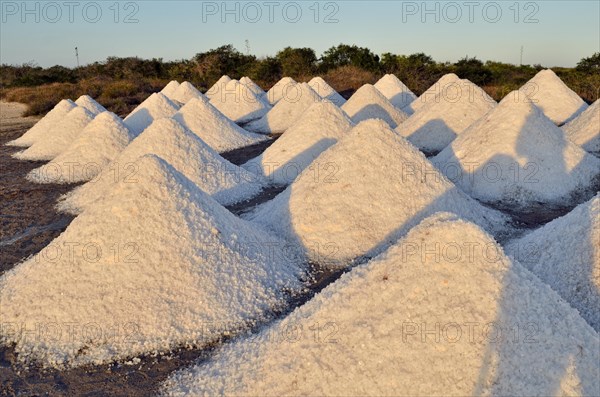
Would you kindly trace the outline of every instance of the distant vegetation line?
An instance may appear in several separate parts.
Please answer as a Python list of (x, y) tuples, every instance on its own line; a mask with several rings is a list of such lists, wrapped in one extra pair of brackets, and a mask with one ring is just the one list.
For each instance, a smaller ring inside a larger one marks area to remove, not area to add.
[[(110, 110), (120, 115), (125, 115), (150, 94), (160, 90), (169, 80), (189, 81), (202, 90), (206, 90), (225, 73), (233, 78), (248, 76), (264, 89), (268, 89), (283, 76), (289, 76), (299, 81), (307, 81), (316, 75), (320, 75), (346, 97), (363, 84), (373, 83), (384, 74), (393, 73), (418, 96), (445, 74), (456, 73), (459, 77), (468, 79), (480, 86), (494, 99), (499, 100), (511, 91), (517, 89), (542, 69), (541, 65), (515, 65), (491, 61), (483, 62), (475, 58), (466, 57), (454, 63), (436, 61), (426, 54), (398, 55), (387, 53), (378, 56), (366, 48), (353, 45), (340, 44), (325, 51), (319, 58), (312, 48), (285, 48), (272, 57), (261, 58), (239, 52), (231, 44), (197, 54), (192, 59), (166, 62), (161, 59), (122, 58), (110, 57), (105, 61), (74, 68), (59, 66), (43, 68), (34, 64), (14, 65), (0, 65), (0, 99), (22, 102), (30, 106), (28, 113), (32, 115), (44, 114), (63, 98), (75, 98), (83, 94), (89, 94)], [(585, 100), (590, 103), (598, 99), (600, 92), (600, 52), (581, 60), (575, 68), (553, 68), (559, 77)]]

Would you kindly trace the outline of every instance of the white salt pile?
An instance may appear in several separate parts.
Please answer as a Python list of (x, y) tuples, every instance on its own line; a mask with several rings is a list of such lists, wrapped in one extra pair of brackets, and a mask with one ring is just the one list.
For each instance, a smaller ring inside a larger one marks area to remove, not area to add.
[(209, 102), (194, 98), (181, 108), (173, 117), (177, 121), (201, 138), (205, 143), (218, 152), (224, 152), (255, 144), (270, 139), (263, 135), (255, 134), (245, 130), (234, 123), (220, 112)]
[(273, 105), (275, 104), (283, 98), (289, 96), (288, 91), (294, 87), (298, 83), (290, 77), (284, 77), (276, 83), (273, 87), (267, 91), (266, 96), (269, 103)]
[(422, 94), (410, 104), (407, 108), (410, 108), (414, 113), (418, 110), (423, 106), (428, 103), (432, 101), (436, 101), (439, 95), (448, 96), (447, 90), (453, 90), (453, 85), (461, 79), (457, 75), (453, 73), (449, 73), (444, 75), (434, 84), (430, 87)]
[(192, 99), (198, 99), (207, 102), (208, 100), (200, 91), (189, 82), (185, 81), (186, 82), (181, 83), (170, 98), (176, 101), (181, 104), (185, 104)]
[(154, 93), (134, 109), (124, 120), (125, 123), (132, 132), (136, 135), (140, 134), (145, 129), (156, 120), (163, 118), (168, 118), (173, 116), (178, 111), (179, 107), (175, 104), (162, 93)]
[(276, 105), (261, 118), (246, 125), (245, 128), (251, 131), (265, 133), (282, 133), (297, 121), (308, 108), (323, 99), (306, 83), (298, 83), (289, 89), (284, 97), (278, 101)]
[(50, 162), (30, 172), (27, 177), (30, 181), (40, 183), (73, 183), (91, 180), (99, 174), (101, 170), (113, 160), (130, 142), (134, 136), (120, 118), (111, 112), (103, 112), (97, 116), (86, 126), (78, 137), (60, 154)]
[(260, 98), (261, 98), (265, 95), (265, 91), (260, 87), (252, 80), (249, 77), (245, 76), (239, 80), (241, 84), (245, 85), (246, 86), (255, 94)]
[(502, 100), (499, 105), (464, 131), (432, 161), (445, 175), (471, 196), (485, 202), (507, 205), (519, 211), (525, 211), (539, 204), (567, 205), (587, 200), (597, 187), (600, 170), (600, 160), (589, 154), (566, 138), (565, 134), (548, 119), (541, 110), (515, 91)]
[(562, 127), (570, 140), (582, 147), (586, 151), (600, 155), (600, 100), (597, 100), (577, 117)]
[(308, 84), (319, 96), (330, 101), (336, 105), (341, 107), (346, 101), (340, 94), (336, 91), (321, 77), (317, 76), (310, 80)]
[[(61, 235), (37, 255), (4, 274), (0, 280), (3, 326), (0, 335), (4, 344), (14, 343), (20, 360), (34, 360), (46, 366), (73, 366), (104, 363), (145, 353), (162, 352), (182, 346), (202, 346), (262, 319), (285, 302), (284, 289), (299, 289), (299, 268), (291, 256), (285, 260), (274, 256), (265, 246), (281, 248), (285, 244), (275, 237), (260, 231), (231, 214), (170, 165), (156, 156), (148, 155), (140, 159), (135, 182), (123, 181), (113, 187), (105, 200), (77, 217)], [(30, 337), (41, 326), (41, 337)]]
[(556, 219), (522, 238), (510, 242), (506, 247), (506, 251), (546, 283), (564, 299), (577, 309), (581, 315), (596, 331), (600, 331), (600, 262), (600, 194), (595, 198), (577, 207), (566, 216)]
[(39, 138), (41, 136), (45, 135), (49, 129), (64, 118), (68, 112), (77, 106), (74, 102), (69, 99), (63, 99), (49, 112), (24, 134), (20, 137), (7, 143), (8, 146), (27, 147), (33, 145)]
[(293, 184), (271, 201), (257, 208), (249, 217), (304, 249), (308, 259), (329, 267), (343, 267), (356, 258), (373, 256), (380, 253), (424, 218), (438, 211), (450, 211), (476, 223), (499, 236), (508, 231), (507, 218), (499, 212), (484, 207), (463, 193), (437, 171), (421, 152), (392, 130), (381, 120), (370, 120), (361, 123), (348, 132), (339, 142), (319, 156), (314, 162), (319, 165), (319, 172), (306, 172), (296, 179)]
[[(314, 104), (304, 112), (298, 121), (285, 131), (285, 133), (259, 156), (246, 163), (242, 167), (250, 171), (266, 176), (273, 184), (288, 184), (293, 182), (320, 154), (338, 141), (353, 125), (352, 121), (346, 116), (344, 112), (331, 102), (324, 100)], [(319, 167), (326, 167), (326, 164), (317, 164), (316, 169), (312, 167), (308, 170), (318, 172)]]
[(141, 169), (138, 159), (146, 154), (155, 154), (164, 159), (222, 205), (233, 204), (258, 194), (266, 182), (260, 177), (230, 163), (224, 159), (197, 136), (172, 119), (164, 118), (156, 121), (126, 147), (112, 163), (107, 166), (97, 178), (67, 194), (59, 204), (59, 209), (65, 212), (76, 214), (95, 206), (118, 181), (135, 181)]
[(384, 120), (393, 128), (397, 126), (407, 119), (408, 115), (401, 110), (392, 105), (387, 98), (372, 85), (366, 83), (356, 91), (352, 96), (342, 107), (348, 116), (356, 123), (366, 120), (378, 118)]
[(401, 109), (406, 107), (412, 103), (417, 97), (410, 89), (393, 74), (386, 74), (374, 84), (374, 87), (380, 91), (394, 106)]
[(217, 93), (210, 97), (211, 104), (217, 108), (220, 112), (233, 121), (239, 123), (244, 123), (261, 118), (269, 111), (270, 107), (247, 87), (236, 80), (231, 80)]
[(170, 99), (173, 99), (173, 95), (179, 86), (181, 84), (177, 81), (175, 80), (171, 80), (160, 92)]
[(569, 121), (585, 110), (589, 106), (573, 91), (572, 91), (551, 69), (539, 71), (536, 75), (520, 88), (520, 92), (531, 99), (531, 101), (543, 111), (545, 115), (557, 125), (561, 125)]
[(42, 135), (38, 137), (33, 145), (25, 150), (14, 154), (12, 157), (23, 160), (52, 160), (68, 148), (71, 143), (81, 134), (86, 126), (94, 119), (94, 115), (85, 108), (80, 106), (76, 106), (65, 115), (58, 120)]
[(222, 75), (217, 82), (206, 91), (205, 95), (208, 99), (212, 99), (214, 95), (215, 96), (220, 96), (222, 92), (225, 88), (228, 83), (232, 80), (229, 76), (225, 75)]
[(254, 396), (363, 396), (404, 395), (408, 396), (527, 395), (559, 396), (568, 395), (597, 395), (600, 385), (599, 371), (600, 341), (597, 333), (559, 296), (520, 265), (506, 257), (497, 243), (477, 226), (455, 218), (450, 214), (439, 214), (426, 220), (384, 254), (344, 275), (290, 315), (259, 333), (224, 346), (200, 365), (175, 372), (162, 386), (161, 394), (172, 397), (209, 395)]
[(83, 107), (93, 114), (94, 116), (107, 111), (105, 108), (88, 95), (82, 95), (74, 102), (79, 106)]
[(464, 130), (474, 122), (496, 106), (496, 102), (479, 87), (467, 80), (459, 80), (449, 89), (439, 94), (437, 98), (421, 108), (404, 122), (396, 128), (397, 132), (427, 154), (437, 154), (449, 144)]

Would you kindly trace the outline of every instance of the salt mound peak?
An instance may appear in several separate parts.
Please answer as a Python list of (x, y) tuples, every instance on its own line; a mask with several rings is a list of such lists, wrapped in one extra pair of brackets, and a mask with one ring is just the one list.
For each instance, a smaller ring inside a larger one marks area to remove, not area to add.
[(318, 76), (311, 79), (308, 83), (309, 86), (323, 98), (328, 100), (332, 102), (338, 106), (342, 106), (346, 101), (342, 96), (327, 83), (324, 79)]
[(77, 106), (71, 99), (63, 99), (49, 112), (42, 118), (30, 129), (20, 137), (7, 143), (8, 146), (25, 147), (33, 145), (39, 138), (41, 136), (45, 135), (52, 126), (57, 123), (71, 110)]
[(171, 117), (178, 111), (179, 107), (163, 94), (159, 92), (160, 93), (154, 93), (134, 109), (124, 120), (125, 123), (128, 127), (135, 135), (139, 134), (156, 120), (167, 117)]
[(80, 106), (76, 106), (48, 129), (45, 134), (41, 135), (32, 146), (25, 150), (14, 154), (13, 157), (22, 160), (52, 160), (68, 148), (71, 143), (79, 136), (87, 125), (94, 119), (94, 115), (84, 107)]
[(193, 98), (172, 117), (191, 131), (217, 152), (224, 152), (255, 144), (267, 140), (267, 137), (249, 132), (238, 126), (220, 112), (210, 103), (196, 98)]
[(262, 98), (265, 94), (265, 91), (252, 80), (249, 77), (245, 76), (239, 80), (241, 84), (246, 85), (251, 91), (257, 95), (257, 96)]
[(197, 136), (185, 128), (174, 119), (164, 118), (156, 121), (129, 144), (111, 164), (95, 179), (67, 194), (59, 205), (60, 210), (76, 214), (95, 206), (119, 180), (135, 180), (140, 167), (136, 160), (146, 154), (156, 154), (164, 159), (222, 205), (233, 204), (258, 194), (266, 182), (262, 179), (230, 163), (224, 159)]
[(217, 108), (220, 112), (233, 121), (237, 123), (244, 123), (261, 118), (269, 111), (270, 107), (260, 98), (255, 94), (245, 85), (236, 80), (231, 80), (226, 84), (224, 89), (210, 97), (211, 104)]
[(580, 146), (585, 150), (600, 156), (600, 100), (597, 100), (577, 117), (562, 127), (569, 139)]
[(444, 75), (435, 83), (409, 105), (409, 108), (414, 112), (418, 111), (421, 107), (425, 105), (431, 101), (435, 101), (439, 94), (446, 95), (447, 90), (451, 90), (455, 83), (461, 80), (455, 73), (449, 73)]
[(573, 211), (562, 217), (554, 220), (529, 234), (511, 242), (506, 246), (506, 251), (548, 285), (575, 308), (581, 315), (596, 331), (600, 331), (600, 292), (600, 249), (598, 245), (600, 238), (600, 195), (596, 195), (593, 199), (576, 207)]
[(315, 103), (323, 99), (306, 83), (298, 83), (292, 87), (294, 88), (287, 91), (284, 97), (281, 98), (273, 108), (260, 119), (254, 121), (248, 124), (245, 128), (251, 131), (265, 133), (280, 133), (286, 130), (298, 120), (307, 109)]
[[(64, 253), (58, 259), (42, 252), (5, 274), (0, 280), (3, 321), (24, 326), (18, 329), (1, 328), (3, 343), (15, 343), (20, 359), (36, 361), (46, 366), (71, 367), (88, 364), (102, 364), (146, 353), (163, 352), (183, 346), (204, 347), (227, 332), (232, 334), (267, 317), (284, 303), (284, 290), (299, 290), (299, 264), (291, 257), (283, 260), (264, 247), (283, 249), (284, 243), (275, 237), (255, 229), (226, 210), (168, 163), (156, 156), (146, 155), (138, 160), (139, 170), (134, 181), (122, 181), (115, 186), (105, 200), (76, 218), (49, 248)], [(36, 329), (35, 324), (76, 324), (78, 332), (84, 332), (86, 324), (93, 324), (93, 332), (60, 338), (28, 338), (20, 334), (19, 329)], [(117, 335), (127, 334), (127, 338), (110, 336), (115, 326), (122, 327)]]
[(177, 80), (172, 80), (160, 91), (162, 94), (171, 99), (173, 99), (173, 96), (180, 84)]
[(212, 99), (214, 95), (215, 96), (220, 96), (228, 83), (232, 80), (229, 76), (225, 75), (223, 75), (210, 88), (206, 91), (205, 95), (208, 99)]
[(392, 129), (396, 127), (409, 117), (407, 114), (393, 106), (389, 100), (378, 90), (372, 84), (365, 84), (356, 91), (352, 96), (342, 107), (342, 108), (355, 124), (365, 120), (378, 118), (383, 120), (389, 124)]
[(289, 77), (284, 77), (281, 79), (267, 91), (266, 96), (267, 99), (270, 104), (274, 105), (284, 97), (287, 97), (287, 93), (289, 89), (294, 87), (297, 83), (293, 78)]
[(589, 106), (573, 91), (550, 69), (546, 69), (539, 72), (519, 89), (519, 90), (529, 97), (535, 105), (541, 109), (548, 118), (558, 125), (561, 125), (569, 121), (585, 110)]
[[(258, 333), (228, 344), (197, 366), (176, 371), (162, 386), (162, 396), (198, 395), (275, 396), (292, 394), (297, 395), (446, 395), (450, 396), (483, 395), (595, 395), (600, 386), (597, 374), (600, 348), (598, 336), (565, 301), (516, 262), (512, 262), (492, 238), (475, 225), (443, 213), (432, 216), (410, 231), (407, 236), (377, 258), (346, 273), (288, 316)], [(318, 338), (311, 332), (296, 332), (292, 338), (275, 338), (274, 335), (290, 335), (289, 330), (317, 329)], [(455, 363), (458, 355), (462, 364)]]
[(130, 142), (134, 136), (120, 118), (113, 113), (106, 111), (95, 117), (83, 130), (68, 148), (47, 164), (33, 170), (26, 176), (28, 180), (39, 183), (73, 183), (91, 180), (99, 174), (103, 168), (111, 162)]
[(409, 105), (416, 99), (416, 95), (401, 81), (393, 74), (386, 74), (377, 81), (373, 86), (377, 89), (396, 107), (401, 109)]
[(465, 129), (496, 106), (496, 102), (480, 88), (468, 80), (458, 80), (451, 86), (436, 96), (435, 100), (429, 102), (396, 128), (397, 132), (427, 154), (437, 154), (455, 139)]
[(172, 99), (182, 104), (185, 104), (194, 98), (208, 102), (208, 99), (195, 87), (189, 82), (185, 81), (186, 82), (181, 83), (178, 87), (173, 94)]
[(540, 109), (535, 106), (521, 93), (515, 91), (502, 100), (499, 105), (464, 131), (448, 146), (433, 159), (434, 164), (463, 190), (473, 197), (485, 202), (510, 206), (513, 210), (524, 211), (536, 210), (539, 205), (562, 205), (584, 201), (597, 189), (600, 171), (600, 160), (589, 154), (566, 138), (565, 134), (548, 119)]
[(463, 193), (437, 171), (421, 152), (396, 133), (383, 120), (369, 120), (359, 124), (351, 130), (335, 145), (320, 155), (314, 162), (319, 165), (319, 173), (309, 172), (301, 175), (283, 192), (271, 201), (258, 208), (250, 217), (258, 223), (303, 248), (308, 259), (329, 267), (344, 267), (357, 258), (370, 257), (381, 252), (424, 218), (438, 211), (450, 211), (476, 223), (498, 236), (508, 231), (507, 218), (499, 212), (484, 207)]
[(268, 148), (259, 156), (246, 163), (242, 167), (250, 171), (267, 177), (273, 184), (290, 184), (324, 151), (333, 145), (344, 136), (349, 129), (354, 125), (342, 110), (330, 101), (324, 100), (314, 104), (303, 113), (299, 120), (288, 129)]
[(79, 106), (83, 107), (87, 110), (94, 115), (98, 115), (99, 114), (107, 111), (103, 106), (96, 101), (89, 95), (82, 95), (74, 102)]

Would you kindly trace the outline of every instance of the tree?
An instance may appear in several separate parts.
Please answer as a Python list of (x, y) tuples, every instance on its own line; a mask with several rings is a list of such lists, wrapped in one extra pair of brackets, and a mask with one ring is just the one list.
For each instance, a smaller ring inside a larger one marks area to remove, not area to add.
[(278, 59), (271, 57), (266, 57), (268, 58), (258, 60), (253, 64), (248, 73), (249, 77), (257, 83), (261, 83), (265, 86), (271, 85), (278, 81), (282, 76), (282, 66)]
[(367, 48), (350, 45), (341, 44), (336, 47), (332, 47), (325, 52), (321, 58), (321, 66), (324, 71), (342, 66), (352, 65), (369, 71), (379, 71), (380, 67), (379, 60), (379, 56), (375, 55)]
[(280, 63), (283, 75), (293, 77), (297, 77), (305, 75), (310, 75), (314, 73), (316, 69), (317, 58), (313, 49), (309, 48), (295, 48), (287, 47), (280, 51), (276, 54), (276, 58)]
[(575, 68), (579, 71), (586, 72), (592, 72), (596, 73), (600, 72), (600, 51), (587, 58), (582, 58)]
[(446, 65), (436, 63), (431, 56), (421, 53), (412, 54), (408, 56), (402, 55), (396, 55), (389, 53), (382, 54), (381, 66), (383, 73), (393, 73), (416, 93), (421, 93), (432, 85), (442, 75), (448, 72)]
[(436, 63), (431, 56), (427, 55), (423, 53), (416, 53), (408, 56), (407, 58), (408, 66), (412, 68), (425, 69), (431, 67), (436, 66)]
[(492, 77), (491, 71), (486, 68), (482, 61), (481, 61), (476, 58), (472, 58), (466, 57), (455, 63), (456, 69), (456, 73), (460, 78), (467, 79), (476, 84), (481, 86), (486, 84), (490, 82)]
[(384, 73), (388, 73), (397, 74), (401, 68), (400, 64), (402, 64), (400, 60), (401, 56), (397, 55), (387, 52), (382, 54), (381, 60), (380, 62), (381, 68)]
[(237, 50), (230, 44), (202, 53), (196, 54), (193, 59), (196, 63), (196, 71), (200, 79), (207, 81), (215, 81), (223, 75), (226, 74), (234, 78), (240, 78), (251, 66), (256, 61), (256, 57), (249, 55), (244, 55)]
[[(142, 77), (163, 78), (163, 63), (162, 59), (155, 59), (148, 60), (135, 57), (120, 58), (116, 57), (108, 57), (102, 66), (99, 70), (103, 76), (119, 79), (128, 78), (133, 79)], [(79, 69), (84, 69), (83, 67)]]

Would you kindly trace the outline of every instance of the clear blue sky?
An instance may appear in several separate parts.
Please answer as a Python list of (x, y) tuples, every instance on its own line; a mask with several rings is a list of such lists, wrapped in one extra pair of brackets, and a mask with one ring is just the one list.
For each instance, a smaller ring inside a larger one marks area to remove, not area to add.
[[(273, 55), (285, 46), (312, 47), (319, 55), (328, 48), (343, 42), (368, 47), (376, 53), (390, 52), (401, 54), (425, 52), (439, 61), (454, 61), (467, 55), (482, 59), (519, 63), (520, 49), (524, 47), (523, 63), (550, 66), (574, 66), (580, 59), (600, 50), (600, 1), (458, 1), (454, 2), (390, 1), (296, 1), (223, 2), (219, 1), (73, 1), (68, 6), (65, 0), (53, 2), (26, 2), (26, 10), (20, 1), (1, 0), (0, 63), (16, 64), (33, 61), (42, 66), (61, 65), (72, 66), (76, 64), (74, 47), (78, 47), (82, 64), (103, 60), (109, 56), (137, 56), (145, 58), (160, 57), (166, 60), (189, 58), (195, 54), (228, 43), (245, 52), (245, 40), (249, 40), (250, 52), (258, 56)], [(130, 23), (125, 23), (126, 16), (133, 13)]]

